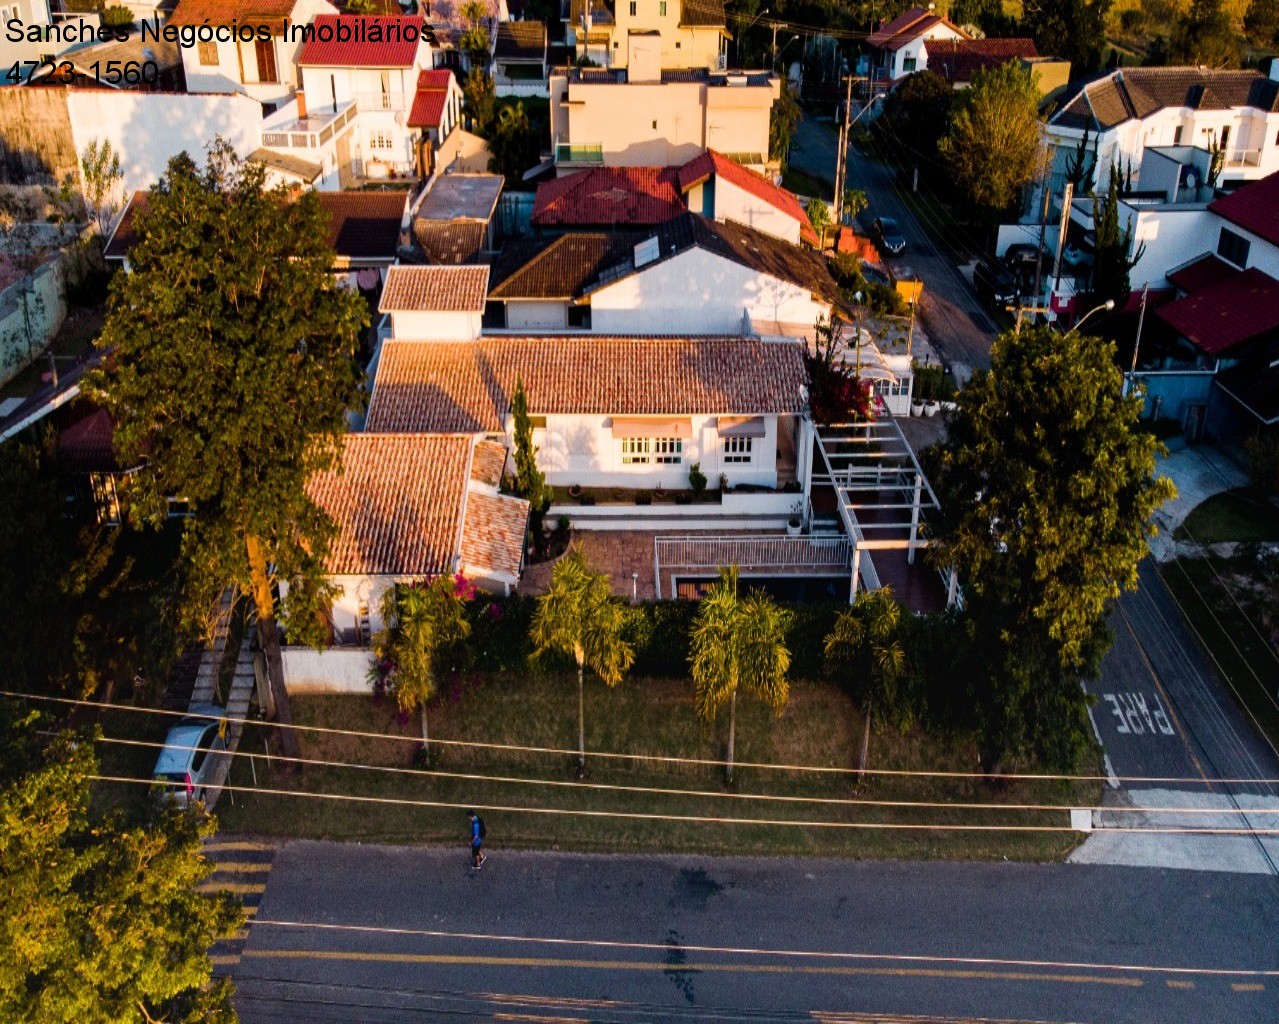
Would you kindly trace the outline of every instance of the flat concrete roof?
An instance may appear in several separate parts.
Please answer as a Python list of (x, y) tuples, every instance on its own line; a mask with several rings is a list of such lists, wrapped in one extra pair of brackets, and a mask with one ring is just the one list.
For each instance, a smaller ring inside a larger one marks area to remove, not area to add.
[(504, 179), (501, 175), (478, 174), (445, 174), (437, 179), (424, 197), (416, 213), (417, 218), (440, 221), (455, 220), (478, 220), (487, 222), (492, 216), (503, 187)]

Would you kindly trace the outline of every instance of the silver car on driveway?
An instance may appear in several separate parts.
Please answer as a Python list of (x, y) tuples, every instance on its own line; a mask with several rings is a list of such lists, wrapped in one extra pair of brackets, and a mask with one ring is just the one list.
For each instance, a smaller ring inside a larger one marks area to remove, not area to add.
[(170, 729), (154, 769), (153, 778), (163, 796), (184, 805), (194, 800), (204, 802), (208, 783), (218, 760), (218, 755), (226, 750), (225, 736), (227, 723), (225, 709), (214, 705), (192, 705), (188, 714)]

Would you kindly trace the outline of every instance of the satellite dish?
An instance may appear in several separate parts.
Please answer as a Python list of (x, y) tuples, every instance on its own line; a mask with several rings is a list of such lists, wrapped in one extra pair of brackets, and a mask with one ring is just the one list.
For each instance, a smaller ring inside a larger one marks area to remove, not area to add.
[(396, 124), (400, 127), (404, 127), (406, 120), (406, 113), (403, 111), (397, 111), (394, 117)]
[(1192, 190), (1198, 188), (1198, 180), (1194, 171), (1191, 171), (1185, 175), (1185, 181), (1186, 187)]

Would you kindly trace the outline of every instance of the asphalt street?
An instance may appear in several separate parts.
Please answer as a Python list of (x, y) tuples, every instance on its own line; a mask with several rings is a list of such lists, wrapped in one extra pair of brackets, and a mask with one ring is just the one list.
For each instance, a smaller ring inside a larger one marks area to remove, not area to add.
[[(869, 198), (869, 207), (863, 217), (867, 224), (877, 216), (894, 217), (902, 227), (908, 242), (907, 252), (894, 263), (911, 268), (925, 284), (920, 316), (929, 339), (943, 360), (964, 380), (966, 370), (985, 369), (990, 365), (990, 344), (999, 330), (973, 292), (970, 283), (953, 261), (939, 248), (903, 199), (905, 186), (898, 182), (892, 169), (863, 155), (856, 147), (850, 147), (846, 187), (863, 189)], [(834, 177), (838, 144), (832, 121), (820, 121), (810, 114), (799, 126), (790, 156), (791, 164), (806, 173), (832, 182)]]
[[(1099, 698), (1093, 716), (1114, 772), (1121, 777), (1159, 777), (1208, 780), (1208, 785), (1174, 787), (1214, 793), (1279, 795), (1279, 787), (1264, 781), (1279, 778), (1279, 759), (1221, 681), (1187, 619), (1164, 584), (1161, 574), (1178, 570), (1170, 565), (1158, 566), (1148, 557), (1139, 568), (1140, 590), (1120, 597), (1110, 621), (1116, 642), (1103, 664), (1100, 678), (1090, 689)], [(1211, 780), (1243, 780), (1226, 785)]]
[(481, 873), (468, 870), (465, 848), (444, 851), (298, 842), (279, 849), (246, 946), (232, 969), (244, 1024), (302, 1021), (399, 1022), (458, 1019), (556, 1022), (970, 1020), (1102, 1022), (1275, 1021), (1279, 1011), (1279, 883), (1272, 877), (1067, 865), (915, 864), (591, 856), (504, 851), (493, 834), (494, 851)]

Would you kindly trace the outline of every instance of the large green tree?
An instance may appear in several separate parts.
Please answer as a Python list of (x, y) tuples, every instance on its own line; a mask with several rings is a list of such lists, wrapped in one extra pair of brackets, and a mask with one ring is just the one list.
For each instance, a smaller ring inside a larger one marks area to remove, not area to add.
[(1253, 44), (1263, 47), (1272, 47), (1279, 46), (1279, 0), (1249, 0), (1243, 24), (1248, 38)]
[(770, 111), (769, 130), (769, 159), (780, 161), (783, 168), (788, 164), (790, 147), (795, 132), (803, 119), (803, 112), (796, 97), (792, 94), (787, 84), (783, 81), (779, 98), (775, 100)]
[[(191, 511), (183, 538), (183, 556), (189, 575), (189, 608), (207, 611), (221, 588), (235, 583), (254, 601), (285, 755), (298, 755), (283, 683), (278, 622), (282, 615), (292, 639), (322, 644), (324, 637), (319, 609), (328, 592), (322, 568), (335, 525), (306, 492), (312, 474), (334, 466), (348, 411), (361, 403), (356, 348), (369, 316), (363, 299), (334, 280), (325, 219), (313, 192), (295, 198), (284, 188), (266, 189), (262, 165), (241, 163), (224, 141), (216, 142), (203, 169), (183, 153), (173, 159), (134, 222), (139, 238), (130, 255), (133, 271), (116, 277), (99, 345), (103, 366), (90, 377), (90, 390), (115, 416), (117, 449), (125, 465), (146, 460), (146, 471), (133, 476), (130, 496), (132, 516), (142, 523), (163, 523), (171, 496), (187, 501)], [(288, 600), (281, 609), (276, 586), (288, 583)]]
[(384, 627), (374, 639), (374, 663), (371, 674), (389, 684), (401, 710), (406, 713), (419, 710), (425, 758), (430, 762), (427, 706), (437, 693), (441, 658), (448, 650), (466, 639), (472, 630), (465, 609), (465, 599), (471, 588), (470, 583), (452, 576), (440, 576), (428, 582), (396, 585), (383, 592), (380, 609)]
[(863, 731), (858, 764), (859, 781), (867, 766), (872, 719), (889, 718), (898, 726), (907, 727), (912, 719), (912, 710), (902, 688), (907, 674), (906, 652), (902, 639), (901, 608), (892, 595), (891, 589), (886, 587), (873, 591), (858, 591), (851, 608), (841, 611), (824, 643), (827, 671), (840, 679), (851, 694), (863, 717)]
[(1027, 0), (1023, 5), (1022, 31), (1033, 37), (1040, 53), (1051, 54), (1070, 61), (1073, 75), (1091, 74), (1100, 69), (1106, 43), (1107, 20), (1113, 0)]
[(5, 702), (0, 708), (0, 936), (0, 1019), (16, 1024), (160, 1024), (234, 1024), (229, 983), (210, 985), (211, 967), (208, 951), (215, 938), (232, 934), (243, 922), (243, 910), (231, 896), (199, 893), (198, 888), (213, 870), (202, 854), (201, 840), (214, 831), (214, 822), (197, 807), (181, 808), (169, 800), (142, 825), (115, 817), (96, 822), (89, 815), (89, 779), (98, 772), (91, 738), (61, 735), (49, 740), (37, 734), (38, 721)]
[(1238, 39), (1233, 19), (1220, 0), (1191, 0), (1189, 7), (1178, 20), (1169, 39), (1168, 57), (1171, 63), (1182, 63), (1221, 68), (1238, 66), (1240, 57)]
[(1081, 679), (1094, 677), (1111, 638), (1106, 622), (1107, 602), (1137, 585), (1137, 563), (1147, 552), (1153, 511), (1175, 493), (1169, 481), (1154, 474), (1158, 441), (1136, 428), (1142, 399), (1123, 395), (1112, 343), (1038, 326), (1000, 336), (993, 345), (991, 370), (977, 374), (958, 396), (959, 405), (933, 465), (933, 481), (941, 502), (932, 552), (938, 565), (957, 567), (964, 590), (965, 612), (975, 654), (968, 672), (980, 710), (987, 768), (995, 769), (1005, 755), (1028, 753), (1048, 763), (1071, 767), (1090, 741)]
[(585, 772), (584, 703), (584, 671), (587, 666), (611, 688), (619, 683), (634, 662), (634, 648), (623, 638), (624, 608), (612, 595), (608, 576), (593, 572), (581, 552), (574, 548), (555, 565), (549, 590), (538, 598), (530, 632), (536, 655), (552, 651), (573, 658), (577, 668), (579, 727), (579, 772)]
[(949, 130), (938, 146), (962, 195), (992, 218), (1014, 206), (1024, 187), (1033, 181), (1041, 171), (1043, 126), (1038, 114), (1039, 96), (1034, 74), (1013, 61), (974, 73), (971, 87), (957, 99)]
[(735, 716), (738, 691), (742, 688), (770, 706), (780, 716), (789, 698), (788, 673), (791, 657), (785, 641), (786, 613), (762, 590), (753, 590), (744, 597), (740, 593), (738, 569), (734, 567), (721, 569), (719, 581), (712, 585), (700, 603), (692, 630), (690, 662), (699, 716), (711, 724), (726, 703), (730, 711), (725, 778), (729, 784), (733, 779), (735, 744)]
[(940, 162), (939, 144), (949, 128), (956, 91), (940, 74), (930, 70), (924, 70), (910, 75), (888, 94), (884, 101), (882, 114), (874, 123), (873, 131), (884, 135), (902, 158), (922, 167), (926, 173), (933, 173)]

